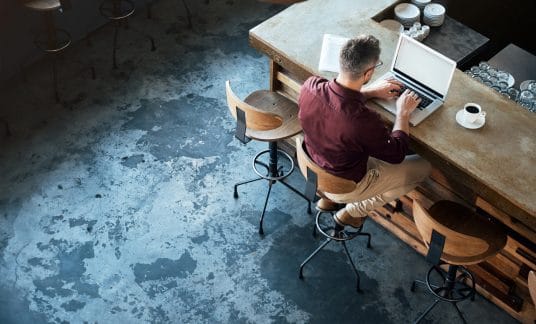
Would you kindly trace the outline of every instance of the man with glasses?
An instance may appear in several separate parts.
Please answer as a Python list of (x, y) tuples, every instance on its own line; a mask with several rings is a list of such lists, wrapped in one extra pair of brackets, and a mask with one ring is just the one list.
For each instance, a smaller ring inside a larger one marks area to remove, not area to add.
[[(302, 86), (299, 99), (299, 118), (303, 129), (305, 147), (310, 157), (321, 167), (330, 173), (354, 181), (358, 184), (355, 190), (349, 194), (339, 195), (327, 194), (318, 203), (318, 207), (325, 208), (334, 207), (331, 199), (346, 203), (346, 207), (338, 211), (335, 216), (335, 221), (341, 225), (360, 227), (370, 211), (400, 197), (413, 189), (430, 174), (430, 164), (416, 155), (406, 155), (409, 151), (409, 116), (421, 100), (414, 92), (407, 90), (400, 94), (402, 84), (395, 80), (387, 80), (374, 86), (365, 86), (370, 80), (376, 68), (381, 66), (379, 41), (375, 37), (362, 35), (348, 41), (341, 50), (339, 59), (340, 72), (336, 79), (329, 80), (316, 76), (310, 77)], [(396, 102), (397, 112), (394, 126), (391, 131), (385, 125), (378, 114), (366, 106), (367, 100), (373, 98), (394, 98), (398, 97)]]

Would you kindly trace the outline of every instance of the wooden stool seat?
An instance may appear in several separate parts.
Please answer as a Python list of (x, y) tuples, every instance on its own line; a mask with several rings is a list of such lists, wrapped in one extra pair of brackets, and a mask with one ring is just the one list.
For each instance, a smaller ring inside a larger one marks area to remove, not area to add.
[(22, 2), (24, 6), (30, 9), (40, 11), (50, 11), (59, 9), (61, 6), (61, 4), (59, 0), (23, 0)]
[(267, 90), (259, 90), (250, 94), (249, 96), (245, 98), (244, 102), (274, 116), (280, 121), (280, 125), (276, 128), (266, 130), (247, 128), (246, 132), (246, 136), (259, 141), (276, 141), (285, 139), (293, 136), (301, 132), (302, 129), (298, 119), (298, 108), (296, 103), (277, 93)]
[(467, 265), (479, 263), (498, 253), (506, 245), (506, 234), (502, 228), (488, 219), (457, 203), (449, 201), (440, 201), (436, 203), (427, 211), (416, 201), (414, 203), (414, 216), (417, 227), (427, 246), (429, 245), (432, 232), (433, 229), (445, 237), (445, 244), (441, 258), (445, 262), (455, 265)]

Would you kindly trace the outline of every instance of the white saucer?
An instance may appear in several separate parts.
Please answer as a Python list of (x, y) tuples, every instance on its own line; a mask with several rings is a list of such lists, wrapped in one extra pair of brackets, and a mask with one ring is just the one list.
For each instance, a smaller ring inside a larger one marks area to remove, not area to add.
[(485, 123), (485, 117), (479, 117), (475, 122), (471, 123), (465, 122), (463, 117), (464, 113), (464, 109), (460, 109), (456, 114), (456, 120), (458, 124), (465, 128), (470, 129), (477, 129), (482, 127)]

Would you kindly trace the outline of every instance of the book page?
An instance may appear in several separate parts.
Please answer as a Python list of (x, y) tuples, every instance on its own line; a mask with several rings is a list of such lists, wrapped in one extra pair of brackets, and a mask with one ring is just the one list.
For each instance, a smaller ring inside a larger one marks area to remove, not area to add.
[(339, 55), (341, 49), (348, 40), (348, 38), (330, 34), (324, 34), (321, 51), (318, 69), (321, 71), (339, 72)]

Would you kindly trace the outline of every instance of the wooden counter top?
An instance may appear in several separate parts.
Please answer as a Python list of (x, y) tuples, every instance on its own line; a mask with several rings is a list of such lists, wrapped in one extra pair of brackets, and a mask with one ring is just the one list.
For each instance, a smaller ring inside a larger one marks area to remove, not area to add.
[[(454, 75), (445, 105), (416, 127), (411, 128), (411, 135), (416, 151), (433, 162), (438, 161), (461, 171), (454, 176), (461, 178), (456, 180), (468, 185), (478, 194), (536, 231), (536, 114), (529, 112), (457, 70)], [(380, 59), (387, 63), (377, 70), (373, 80), (388, 71), (399, 35), (378, 24), (371, 18), (397, 1), (391, 0), (309, 0), (292, 6), (250, 30), (250, 41), (252, 45), (269, 56), (276, 63), (288, 69), (301, 81), (313, 73), (328, 78), (336, 77), (334, 73), (317, 71), (323, 34), (328, 33), (349, 37), (361, 34), (372, 34), (380, 40), (382, 51)], [(477, 102), (487, 112), (486, 123), (480, 130), (469, 130), (457, 125), (454, 114), (468, 102)], [(392, 123), (394, 116), (370, 102), (369, 107), (377, 110), (383, 118)]]

